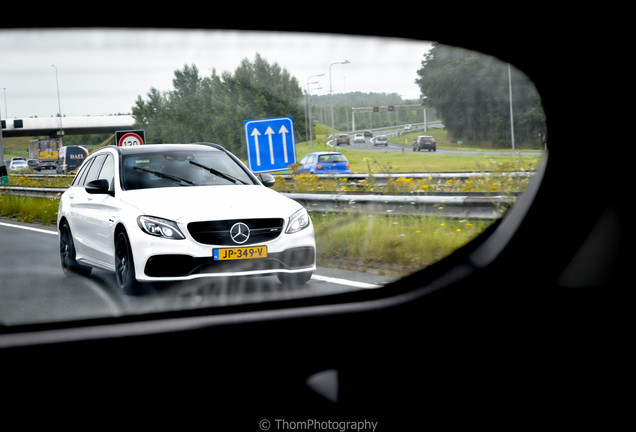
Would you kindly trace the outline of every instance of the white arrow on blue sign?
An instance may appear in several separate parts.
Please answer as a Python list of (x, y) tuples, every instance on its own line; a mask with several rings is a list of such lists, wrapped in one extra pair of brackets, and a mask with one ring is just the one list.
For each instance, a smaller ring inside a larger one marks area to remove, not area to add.
[(292, 117), (281, 117), (268, 119), (248, 120), (244, 121), (244, 128), (247, 147), (248, 165), (250, 170), (256, 173), (287, 170), (288, 166), (296, 162), (296, 155), (293, 122)]

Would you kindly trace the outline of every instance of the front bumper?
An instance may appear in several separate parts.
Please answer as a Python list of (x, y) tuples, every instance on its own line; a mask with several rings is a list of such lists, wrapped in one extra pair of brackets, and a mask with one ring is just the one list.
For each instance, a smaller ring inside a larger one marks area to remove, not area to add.
[(418, 144), (417, 147), (420, 150), (424, 149), (427, 150), (435, 150), (436, 148), (436, 144), (430, 143), (426, 143), (422, 144)]
[(175, 240), (153, 237), (138, 229), (129, 234), (135, 267), (136, 279), (144, 282), (187, 280), (210, 277), (238, 276), (304, 272), (315, 270), (315, 242), (313, 225), (311, 224), (306, 228), (294, 234), (281, 233), (275, 240), (249, 245), (254, 246), (265, 245), (268, 250), (267, 258), (263, 258), (223, 261), (213, 261), (213, 249), (228, 246), (203, 244), (195, 241), (185, 227), (180, 227), (186, 238), (181, 240)]
[(244, 274), (260, 274), (315, 270), (315, 249), (311, 247), (301, 247), (289, 249), (279, 253), (269, 253), (267, 258), (247, 260), (215, 261), (210, 257), (195, 257), (184, 255), (157, 255), (149, 257), (144, 268), (144, 272), (147, 277), (158, 278), (188, 278)]

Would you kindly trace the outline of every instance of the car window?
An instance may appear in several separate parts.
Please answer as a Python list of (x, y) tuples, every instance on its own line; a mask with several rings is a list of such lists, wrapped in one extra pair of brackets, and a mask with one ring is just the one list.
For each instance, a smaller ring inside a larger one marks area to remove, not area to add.
[(343, 155), (339, 154), (330, 154), (326, 155), (320, 155), (319, 158), (319, 162), (333, 163), (342, 162), (346, 162), (346, 158)]
[(314, 162), (316, 156), (312, 154), (311, 154), (304, 156), (300, 161), (299, 163), (304, 165), (305, 164), (310, 164)]
[[(36, 285), (13, 267), (0, 267), (11, 302), (25, 297), (29, 307), (0, 307), (0, 323), (15, 324), (110, 317), (314, 297), (328, 301), (331, 294), (381, 289), (400, 279), (428, 269), (503, 220), (534, 177), (548, 148), (547, 124), (539, 93), (524, 72), (491, 56), (431, 41), (321, 34), (167, 30), (4, 30), (0, 31), (0, 75), (11, 117), (3, 120), (3, 160), (24, 156), (50, 164), (33, 146), (42, 135), (57, 136), (64, 146), (83, 145), (91, 152), (75, 176), (47, 177), (62, 189), (83, 186), (96, 179), (112, 181), (128, 207), (140, 211), (136, 220), (120, 224), (118, 234), (128, 229), (131, 243), (146, 239), (150, 257), (138, 265), (157, 279), (140, 282), (148, 295), (136, 295), (121, 289), (118, 272), (107, 272), (141, 255), (105, 257), (112, 249), (123, 255), (127, 246), (104, 241), (121, 211), (110, 209), (106, 217), (97, 217), (91, 208), (72, 208), (80, 222), (69, 230), (85, 230), (74, 245), (63, 244), (60, 191), (46, 198), (57, 206), (53, 217), (43, 214), (28, 217), (52, 234), (24, 240), (22, 261), (43, 265), (29, 275), (43, 274)], [(88, 261), (98, 270), (79, 278), (67, 278), (59, 254), (70, 250), (79, 253), (71, 269), (81, 272)], [(317, 165), (296, 169), (296, 165), (323, 162), (347, 162), (351, 173), (309, 174)], [(120, 148), (119, 133), (138, 131), (144, 140), (132, 148)], [(151, 149), (162, 145), (183, 147), (166, 153)], [(255, 133), (246, 129), (257, 120), (266, 126)], [(99, 133), (86, 133), (85, 122), (93, 122)], [(208, 279), (198, 277), (213, 270), (225, 274)], [(153, 251), (165, 244), (175, 249), (160, 254)], [(293, 128), (275, 123), (281, 119), (291, 119)], [(184, 145), (205, 142), (206, 151)], [(280, 167), (261, 169), (264, 163), (281, 163)], [(24, 139), (24, 131), (31, 127), (35, 136)], [(0, 218), (11, 220), (15, 214), (1, 214)], [(284, 239), (284, 245), (275, 245), (273, 239)], [(377, 137), (353, 141), (356, 136)], [(342, 155), (316, 155), (336, 151)]]
[(74, 178), (72, 184), (74, 186), (82, 186), (84, 185), (84, 181), (92, 163), (93, 163), (94, 158), (90, 158), (85, 161), (80, 167), (77, 174)]
[(107, 155), (102, 166), (97, 179), (104, 179), (108, 181), (110, 186), (114, 179), (115, 172), (114, 171), (114, 157), (111, 155)]
[(85, 177), (84, 183), (87, 184), (94, 180), (98, 179), (103, 164), (106, 158), (106, 155), (98, 155), (93, 162), (87, 172), (86, 179)]

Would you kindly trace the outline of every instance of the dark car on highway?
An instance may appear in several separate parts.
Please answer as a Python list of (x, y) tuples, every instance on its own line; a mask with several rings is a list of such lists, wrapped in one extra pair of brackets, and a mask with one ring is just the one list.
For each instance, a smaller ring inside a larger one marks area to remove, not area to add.
[(436, 143), (435, 139), (431, 136), (418, 136), (413, 142), (413, 151), (419, 151), (423, 149), (431, 151), (436, 151)]
[(54, 163), (48, 162), (44, 162), (46, 163), (41, 163), (34, 168), (32, 168), (39, 172), (44, 171), (54, 171), (57, 169), (57, 165)]
[(345, 144), (350, 145), (350, 139), (348, 135), (346, 134), (338, 134), (336, 137), (336, 145), (338, 145)]

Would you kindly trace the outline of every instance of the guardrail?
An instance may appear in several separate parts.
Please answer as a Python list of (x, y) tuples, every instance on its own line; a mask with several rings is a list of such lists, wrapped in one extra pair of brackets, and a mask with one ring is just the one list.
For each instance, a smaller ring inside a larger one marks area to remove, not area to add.
[[(454, 218), (479, 219), (496, 219), (502, 217), (503, 213), (515, 202), (515, 196), (496, 195), (475, 193), (455, 194), (448, 193), (419, 195), (376, 195), (354, 194), (316, 194), (280, 192), (304, 206), (310, 211), (319, 212), (346, 212), (382, 215), (435, 215)], [(58, 198), (67, 188), (49, 188), (2, 186), (0, 191), (15, 195), (51, 198)]]
[(4, 192), (10, 194), (14, 195), (27, 196), (49, 198), (55, 198), (62, 194), (67, 188), (50, 188), (11, 186), (0, 186), (0, 193)]
[(454, 218), (479, 219), (496, 219), (502, 217), (504, 212), (515, 202), (516, 198), (511, 196), (480, 194), (472, 194), (390, 195), (359, 195), (283, 193), (306, 207), (309, 211), (322, 212), (355, 212), (368, 214), (385, 215), (434, 215)]

